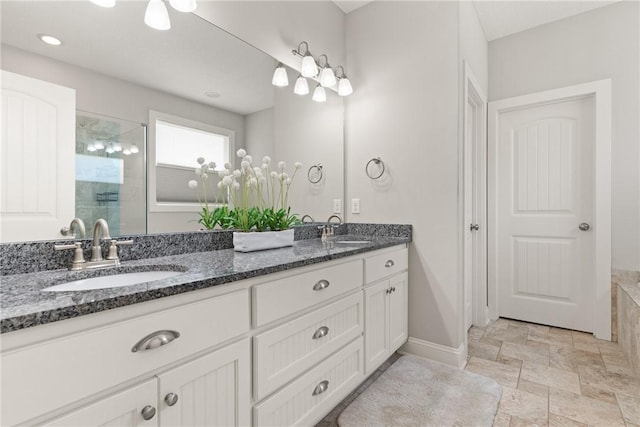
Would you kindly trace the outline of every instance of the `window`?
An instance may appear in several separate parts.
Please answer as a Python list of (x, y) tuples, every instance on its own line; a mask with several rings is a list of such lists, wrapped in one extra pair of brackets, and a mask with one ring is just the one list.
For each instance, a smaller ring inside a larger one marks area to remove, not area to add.
[[(148, 167), (148, 195), (150, 212), (190, 212), (199, 211), (198, 194), (187, 188), (188, 181), (196, 178), (194, 171), (197, 166), (197, 157), (204, 157), (207, 163), (216, 161), (217, 169), (222, 169), (225, 163), (233, 164), (234, 142), (235, 132), (232, 130), (154, 111), (150, 111), (149, 124)], [(206, 191), (213, 193), (217, 190), (217, 186), (209, 186)], [(217, 200), (212, 193), (211, 200)]]
[(156, 159), (156, 165), (186, 167), (192, 169), (197, 167), (196, 159), (203, 156), (207, 162), (215, 161), (219, 170), (229, 159), (229, 134), (223, 134), (211, 131), (173, 123), (157, 119), (155, 125)]

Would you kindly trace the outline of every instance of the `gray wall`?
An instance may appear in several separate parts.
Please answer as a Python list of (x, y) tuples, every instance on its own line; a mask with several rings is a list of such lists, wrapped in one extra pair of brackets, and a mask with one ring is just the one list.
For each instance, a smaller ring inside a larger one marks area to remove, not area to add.
[[(355, 84), (355, 92), (346, 101), (346, 169), (347, 201), (358, 197), (361, 201), (361, 215), (349, 215), (350, 222), (413, 223), (413, 243), (410, 247), (409, 272), (409, 336), (451, 347), (458, 347), (462, 340), (458, 326), (463, 313), (458, 313), (461, 295), (461, 286), (458, 276), (459, 251), (458, 242), (458, 177), (459, 168), (458, 112), (459, 106), (458, 4), (454, 2), (399, 2), (373, 2), (347, 15), (347, 48), (349, 76)], [(367, 160), (380, 155), (389, 172), (383, 179), (372, 181), (363, 173)]]
[(613, 127), (612, 150), (612, 267), (616, 269), (640, 271), (640, 166), (640, 69), (639, 65), (640, 57), (640, 3), (633, 1), (623, 1), (493, 41), (489, 43), (489, 100), (496, 100), (561, 87), (608, 78), (612, 79)]

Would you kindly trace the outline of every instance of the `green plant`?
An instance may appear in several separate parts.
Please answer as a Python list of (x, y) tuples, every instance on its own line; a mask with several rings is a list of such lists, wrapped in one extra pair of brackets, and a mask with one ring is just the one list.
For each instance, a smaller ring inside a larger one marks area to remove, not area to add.
[[(201, 185), (195, 180), (189, 181), (189, 187), (198, 192), (198, 199), (202, 208), (198, 222), (208, 229), (212, 229), (218, 226), (222, 228), (232, 228), (242, 231), (274, 231), (285, 230), (300, 222), (296, 214), (292, 214), (288, 201), (289, 190), (297, 171), (301, 168), (301, 164), (296, 162), (291, 176), (286, 171), (286, 162), (279, 162), (275, 170), (271, 170), (271, 159), (267, 156), (263, 157), (261, 167), (254, 167), (252, 157), (243, 149), (239, 149), (236, 154), (241, 159), (240, 168), (233, 171), (230, 164), (225, 164), (223, 169), (215, 172), (215, 162), (207, 163), (203, 157), (198, 159), (199, 166), (195, 172), (199, 176)], [(211, 175), (219, 178), (217, 185), (218, 191), (214, 207), (210, 206), (207, 196), (207, 184)], [(219, 203), (219, 193), (224, 194), (233, 207), (229, 208), (226, 203)]]

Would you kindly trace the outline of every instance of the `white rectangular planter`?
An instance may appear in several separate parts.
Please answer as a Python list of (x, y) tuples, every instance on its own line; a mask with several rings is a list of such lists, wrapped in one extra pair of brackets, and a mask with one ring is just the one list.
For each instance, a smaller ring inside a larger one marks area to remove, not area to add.
[(284, 247), (293, 245), (294, 237), (294, 229), (286, 229), (288, 230), (277, 231), (255, 232), (233, 232), (233, 243), (235, 251), (244, 252), (249, 252)]

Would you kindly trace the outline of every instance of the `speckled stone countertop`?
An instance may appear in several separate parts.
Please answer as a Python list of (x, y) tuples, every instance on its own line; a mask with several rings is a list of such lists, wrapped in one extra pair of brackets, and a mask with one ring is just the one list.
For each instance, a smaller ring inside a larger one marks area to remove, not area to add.
[[(53, 270), (2, 276), (0, 306), (0, 332), (4, 333), (160, 298), (249, 278), (305, 266), (410, 242), (411, 236), (383, 236), (365, 229), (362, 233), (340, 235), (326, 243), (316, 239), (297, 240), (292, 247), (248, 253), (240, 253), (230, 249), (225, 249), (175, 255), (131, 261), (123, 261), (121, 267), (98, 270), (73, 272), (66, 270)], [(125, 287), (76, 292), (47, 292), (41, 290), (54, 285), (84, 278), (131, 272), (147, 271), (151, 270), (177, 270), (185, 273), (171, 278)]]

